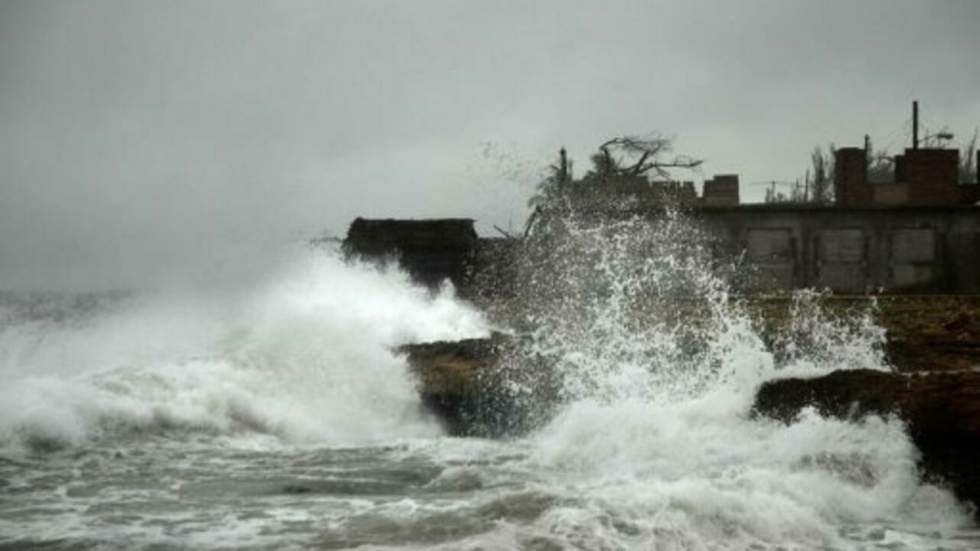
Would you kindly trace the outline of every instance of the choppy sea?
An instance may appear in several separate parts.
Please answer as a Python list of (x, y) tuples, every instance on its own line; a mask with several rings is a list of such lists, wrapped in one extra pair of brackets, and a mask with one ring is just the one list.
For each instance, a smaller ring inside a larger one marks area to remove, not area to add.
[[(717, 285), (706, 280), (705, 293), (715, 293), (712, 342), (691, 349), (692, 332), (660, 324), (633, 335), (616, 316), (578, 319), (590, 324), (582, 335), (559, 323), (551, 329), (571, 333), (543, 344), (566, 360), (564, 400), (553, 416), (529, 433), (497, 440), (450, 438), (423, 408), (404, 359), (391, 350), (398, 344), (487, 335), (491, 323), (447, 288), (438, 293), (418, 288), (400, 271), (344, 262), (334, 253), (309, 253), (250, 289), (217, 295), (168, 292), (109, 295), (7, 294), (0, 308), (0, 549), (649, 549), (678, 550), (743, 549), (980, 549), (980, 529), (947, 489), (922, 480), (916, 468), (917, 453), (899, 420), (871, 418), (858, 423), (827, 419), (807, 410), (790, 426), (749, 415), (755, 387), (773, 377), (851, 367), (889, 369), (875, 347), (880, 334), (862, 322), (842, 325), (801, 307), (808, 346), (787, 346), (781, 355), (767, 348)], [(650, 264), (648, 270), (691, 269)]]

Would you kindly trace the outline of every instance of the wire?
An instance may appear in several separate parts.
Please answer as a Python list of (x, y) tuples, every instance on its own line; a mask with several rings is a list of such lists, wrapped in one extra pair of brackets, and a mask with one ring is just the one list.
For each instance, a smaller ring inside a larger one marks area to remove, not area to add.
[(878, 150), (888, 152), (899, 138), (904, 138), (908, 136), (910, 132), (912, 118), (908, 116), (902, 123), (879, 140), (879, 138), (872, 136), (873, 143), (885, 143), (884, 147)]
[(905, 143), (910, 143), (913, 132), (913, 122), (912, 117), (908, 117), (900, 127), (898, 132), (893, 136), (885, 146), (884, 151), (888, 152), (892, 150), (898, 140)]

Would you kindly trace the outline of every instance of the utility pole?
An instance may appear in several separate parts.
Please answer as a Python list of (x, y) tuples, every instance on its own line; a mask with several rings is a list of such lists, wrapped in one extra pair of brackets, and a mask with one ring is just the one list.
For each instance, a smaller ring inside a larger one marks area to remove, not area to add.
[(919, 121), (919, 115), (918, 102), (916, 99), (913, 103), (913, 150), (917, 150), (919, 143), (918, 135)]

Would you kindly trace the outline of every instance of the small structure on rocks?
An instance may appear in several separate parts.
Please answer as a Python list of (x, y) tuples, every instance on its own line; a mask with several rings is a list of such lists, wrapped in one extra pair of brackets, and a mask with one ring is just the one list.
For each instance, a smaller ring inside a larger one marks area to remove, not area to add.
[(463, 218), (412, 220), (379, 219), (374, 220), (359, 217), (352, 222), (343, 245), (345, 253), (349, 256), (385, 261), (395, 261), (417, 281), (434, 288), (447, 278), (458, 287), (462, 287), (475, 254), (478, 237), (472, 219)]

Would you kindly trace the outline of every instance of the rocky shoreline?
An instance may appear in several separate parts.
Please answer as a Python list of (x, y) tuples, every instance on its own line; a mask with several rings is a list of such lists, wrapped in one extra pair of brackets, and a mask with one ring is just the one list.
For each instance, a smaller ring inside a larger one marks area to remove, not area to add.
[(935, 372), (897, 373), (868, 370), (840, 370), (815, 379), (791, 378), (768, 381), (758, 388), (753, 413), (788, 422), (793, 421), (804, 408), (812, 407), (824, 415), (858, 422), (868, 415), (895, 415), (906, 423), (910, 438), (922, 454), (919, 464), (925, 475), (947, 484), (959, 498), (980, 507), (980, 411), (980, 370)]
[[(823, 414), (859, 422), (867, 415), (894, 415), (906, 422), (911, 438), (922, 454), (920, 466), (925, 476), (949, 485), (958, 497), (980, 507), (980, 417), (980, 297), (888, 297), (879, 300), (875, 321), (886, 329), (888, 337), (883, 348), (894, 371), (840, 370), (817, 378), (789, 378), (767, 381), (758, 389), (753, 413), (790, 423), (804, 408), (813, 407)], [(520, 421), (514, 413), (520, 408), (502, 389), (501, 367), (516, 339), (496, 332), (491, 338), (407, 345), (400, 348), (418, 381), (421, 398), (426, 408), (442, 421), (448, 434), (460, 436), (500, 437), (520, 431)], [(766, 335), (784, 323), (789, 304), (788, 299), (757, 299), (749, 307)], [(868, 299), (838, 298), (824, 301), (828, 310), (842, 312)]]
[(495, 424), (481, 405), (494, 392), (485, 381), (497, 367), (507, 341), (504, 335), (496, 333), (489, 338), (407, 345), (400, 347), (399, 351), (407, 356), (409, 366), (418, 381), (420, 397), (425, 407), (439, 419), (447, 433), (454, 436), (497, 435), (501, 432), (492, 430)]

